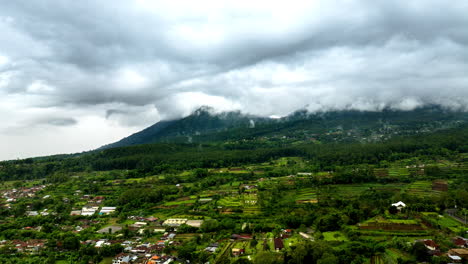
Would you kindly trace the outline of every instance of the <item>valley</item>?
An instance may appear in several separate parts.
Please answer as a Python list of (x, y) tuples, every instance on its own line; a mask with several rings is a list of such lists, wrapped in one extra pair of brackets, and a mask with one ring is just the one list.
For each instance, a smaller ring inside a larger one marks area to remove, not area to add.
[[(468, 163), (466, 126), (452, 129), (436, 131), (419, 136), (404, 136), (378, 143), (294, 144), (285, 140), (279, 145), (261, 145), (257, 148), (233, 147), (233, 140), (229, 143), (193, 144), (162, 143), (107, 149), (83, 154), (2, 162), (0, 168), (2, 203), (0, 211), (0, 263), (118, 263), (183, 263), (188, 260), (194, 263), (414, 263), (425, 260), (445, 262), (463, 253), (468, 228), (465, 221), (468, 197)], [(391, 207), (399, 201), (404, 206)]]

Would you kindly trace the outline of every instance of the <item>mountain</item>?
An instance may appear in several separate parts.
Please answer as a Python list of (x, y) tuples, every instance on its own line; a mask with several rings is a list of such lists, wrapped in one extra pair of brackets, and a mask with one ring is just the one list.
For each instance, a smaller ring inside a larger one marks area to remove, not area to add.
[(255, 122), (264, 122), (269, 119), (246, 115), (239, 112), (231, 112), (215, 113), (213, 108), (204, 106), (198, 109), (190, 115), (182, 119), (165, 121), (161, 121), (141, 131), (131, 135), (119, 141), (102, 147), (101, 149), (159, 142), (190, 142), (192, 137), (217, 132), (224, 131), (235, 128), (247, 128), (255, 126)]
[(279, 141), (288, 143), (315, 142), (319, 143), (336, 142), (373, 142), (387, 140), (398, 135), (410, 135), (431, 132), (443, 129), (452, 128), (468, 122), (468, 113), (448, 110), (437, 106), (427, 106), (408, 111), (386, 109), (379, 111), (367, 111), (347, 110), (310, 113), (303, 109), (294, 112), (287, 116), (277, 119), (246, 115), (239, 112), (230, 112), (216, 113), (210, 107), (203, 107), (186, 117), (178, 120), (162, 121), (117, 142), (102, 147), (102, 149), (158, 142), (175, 143), (220, 142), (235, 142), (244, 144), (249, 141), (253, 141), (274, 144)]

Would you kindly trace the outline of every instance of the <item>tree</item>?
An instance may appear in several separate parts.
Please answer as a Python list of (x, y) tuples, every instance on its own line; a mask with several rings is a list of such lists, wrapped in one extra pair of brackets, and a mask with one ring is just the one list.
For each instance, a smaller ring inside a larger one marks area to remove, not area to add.
[(217, 231), (219, 224), (217, 220), (213, 219), (208, 219), (204, 221), (200, 228), (204, 232), (210, 232)]
[(196, 245), (192, 243), (188, 243), (179, 247), (177, 251), (178, 253), (178, 257), (185, 259), (191, 260), (192, 258), (192, 253), (196, 251)]
[(256, 239), (252, 239), (254, 240), (251, 240), (250, 245), (251, 248), (256, 248), (257, 244), (258, 246), (258, 241)]
[(390, 214), (397, 214), (399, 211), (397, 207), (393, 205), (390, 207), (389, 206), (389, 210), (388, 208)]
[(425, 243), (420, 242), (416, 242), (413, 246), (412, 251), (418, 261), (425, 261), (429, 260), (428, 250), (427, 249), (424, 244)]
[(230, 263), (235, 264), (250, 264), (253, 262), (246, 258), (238, 258), (236, 259), (232, 262)]
[(279, 264), (283, 262), (280, 254), (269, 252), (262, 252), (258, 254), (257, 255), (253, 262), (255, 264)]
[(337, 264), (339, 263), (339, 259), (335, 256), (327, 252), (322, 255), (322, 256), (317, 262), (317, 264)]
[(63, 243), (63, 247), (64, 249), (75, 250), (79, 249), (80, 245), (80, 241), (79, 240), (76, 236), (72, 235), (71, 235), (64, 238)]

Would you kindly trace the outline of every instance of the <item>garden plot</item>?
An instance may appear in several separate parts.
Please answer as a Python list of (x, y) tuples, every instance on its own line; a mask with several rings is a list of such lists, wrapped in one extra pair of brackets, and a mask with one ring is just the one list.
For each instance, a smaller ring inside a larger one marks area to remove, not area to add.
[(357, 225), (363, 235), (369, 235), (380, 236), (378, 235), (387, 236), (402, 236), (419, 236), (427, 233), (427, 229), (417, 220), (408, 219), (386, 219), (382, 217), (376, 217)]
[(458, 233), (464, 229), (463, 225), (454, 219), (448, 216), (440, 215), (436, 213), (432, 212), (423, 212), (422, 215), (422, 219), (424, 220), (435, 228), (444, 228), (449, 230), (455, 233)]

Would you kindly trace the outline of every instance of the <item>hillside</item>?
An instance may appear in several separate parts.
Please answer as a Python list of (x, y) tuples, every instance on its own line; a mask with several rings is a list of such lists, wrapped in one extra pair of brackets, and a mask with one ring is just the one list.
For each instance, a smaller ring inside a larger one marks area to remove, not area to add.
[(159, 142), (176, 143), (199, 143), (254, 140), (273, 143), (279, 139), (297, 143), (304, 142), (375, 142), (384, 141), (399, 135), (410, 135), (430, 132), (455, 127), (468, 121), (468, 113), (445, 110), (438, 106), (428, 106), (410, 111), (405, 111), (386, 109), (377, 112), (373, 111), (357, 111), (353, 110), (310, 113), (305, 110), (300, 110), (279, 119), (265, 118), (245, 115), (238, 112), (227, 112), (216, 114), (211, 109), (204, 107), (199, 109), (192, 114), (182, 119), (159, 122), (145, 129), (119, 141), (102, 147), (101, 149)]
[[(0, 162), (0, 211), (1, 263), (109, 263), (127, 255), (145, 264), (148, 259), (170, 258), (193, 263), (257, 263), (266, 256), (280, 261), (271, 263), (290, 263), (290, 259), (301, 257), (296, 263), (308, 263), (313, 254), (324, 255), (319, 263), (410, 263), (433, 258), (420, 241), (436, 243), (443, 254), (453, 249), (452, 239), (466, 235), (467, 227), (462, 219), (466, 215), (468, 159), (468, 128), (461, 113), (450, 113), (437, 110), (424, 109), (405, 113), (336, 112), (311, 115), (301, 111), (280, 120), (260, 120), (254, 127), (246, 125), (247, 117), (228, 120), (203, 113), (180, 120), (160, 123), (127, 140), (152, 139), (154, 130), (158, 141), (175, 140), (184, 136), (168, 136), (183, 132), (188, 135), (203, 129), (207, 133), (193, 136), (195, 143), (160, 142), (102, 149), (86, 153)], [(384, 139), (367, 142), (363, 136), (349, 137), (348, 131), (367, 131), (389, 135)], [(303, 140), (301, 133), (318, 133), (315, 140)], [(390, 205), (402, 200), (407, 207), (399, 209)], [(198, 119), (206, 123), (191, 126), (189, 121)], [(339, 256), (331, 262), (326, 254)], [(241, 249), (243, 257), (233, 255)], [(390, 131), (376, 129), (383, 125)]]

